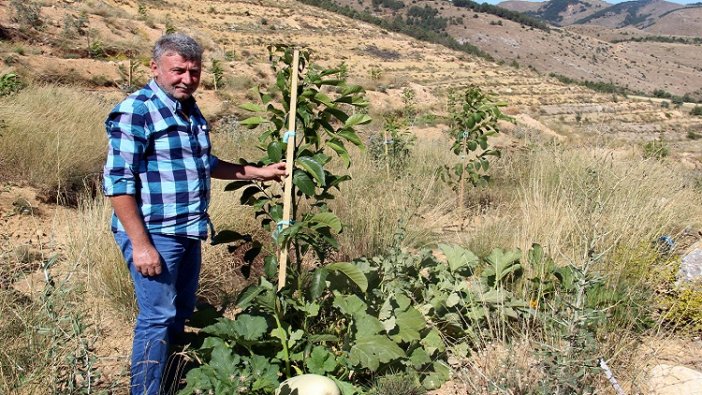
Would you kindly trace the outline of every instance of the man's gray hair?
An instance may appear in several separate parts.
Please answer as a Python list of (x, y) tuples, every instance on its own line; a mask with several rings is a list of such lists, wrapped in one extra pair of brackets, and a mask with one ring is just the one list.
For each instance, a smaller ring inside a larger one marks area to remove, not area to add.
[(158, 61), (166, 52), (174, 52), (180, 55), (187, 61), (201, 61), (204, 50), (198, 42), (188, 35), (181, 33), (172, 33), (161, 37), (155, 44), (153, 49), (152, 56), (153, 60)]

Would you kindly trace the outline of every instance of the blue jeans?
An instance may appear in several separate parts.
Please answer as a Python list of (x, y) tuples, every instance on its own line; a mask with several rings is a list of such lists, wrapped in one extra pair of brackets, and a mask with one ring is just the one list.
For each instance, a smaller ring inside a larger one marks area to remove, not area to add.
[(183, 335), (185, 321), (194, 311), (201, 261), (201, 240), (178, 236), (151, 234), (151, 240), (162, 259), (162, 271), (160, 275), (152, 277), (146, 277), (137, 272), (132, 259), (132, 245), (125, 232), (116, 232), (114, 236), (127, 262), (134, 286), (139, 311), (135, 325), (131, 364), (131, 382), (130, 395), (155, 395), (166, 389), (167, 383), (162, 382), (170, 354), (170, 345)]

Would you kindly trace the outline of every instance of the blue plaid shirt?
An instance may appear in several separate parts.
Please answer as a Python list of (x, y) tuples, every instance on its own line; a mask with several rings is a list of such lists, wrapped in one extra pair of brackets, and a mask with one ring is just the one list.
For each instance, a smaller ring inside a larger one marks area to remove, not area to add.
[[(144, 88), (132, 94), (114, 108), (105, 122), (109, 143), (107, 160), (104, 168), (103, 187), (106, 196), (134, 195), (149, 233), (176, 235), (203, 239), (207, 237), (209, 218), (207, 214), (210, 195), (210, 173), (217, 163), (217, 158), (211, 154), (208, 124), (193, 99), (182, 103), (170, 97), (152, 79)], [(112, 231), (125, 230), (113, 213)]]

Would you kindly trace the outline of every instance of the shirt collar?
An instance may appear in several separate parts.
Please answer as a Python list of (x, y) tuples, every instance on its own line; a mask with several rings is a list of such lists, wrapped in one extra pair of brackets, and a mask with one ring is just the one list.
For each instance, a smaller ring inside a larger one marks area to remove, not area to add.
[(169, 109), (175, 113), (183, 110), (183, 108), (188, 109), (192, 109), (195, 103), (195, 99), (192, 96), (187, 100), (183, 103), (175, 99), (161, 88), (156, 82), (153, 78), (148, 82), (148, 87), (152, 90), (159, 100), (165, 104)]

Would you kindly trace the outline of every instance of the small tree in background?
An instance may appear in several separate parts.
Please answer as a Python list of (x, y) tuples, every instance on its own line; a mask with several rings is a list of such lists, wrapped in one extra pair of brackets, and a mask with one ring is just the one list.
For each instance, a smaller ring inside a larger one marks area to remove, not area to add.
[(209, 70), (213, 77), (213, 83), (215, 92), (216, 91), (223, 86), (223, 81), (224, 71), (221, 65), (220, 60), (216, 59), (212, 59), (211, 64), (210, 70)]
[(497, 102), (477, 87), (471, 86), (464, 91), (463, 95), (452, 99), (451, 116), (452, 120), (449, 132), (454, 140), (451, 149), (455, 155), (459, 156), (461, 161), (452, 166), (445, 166), (439, 169), (440, 174), (442, 179), (451, 185), (458, 195), (459, 207), (463, 207), (465, 203), (464, 194), (467, 180), (472, 186), (484, 186), (489, 180), (488, 170), (490, 165), (489, 156), (500, 157), (500, 151), (490, 145), (488, 139), (499, 132), (498, 121), (503, 120), (514, 122), (513, 118), (504, 115), (499, 108), (507, 105), (503, 102)]

